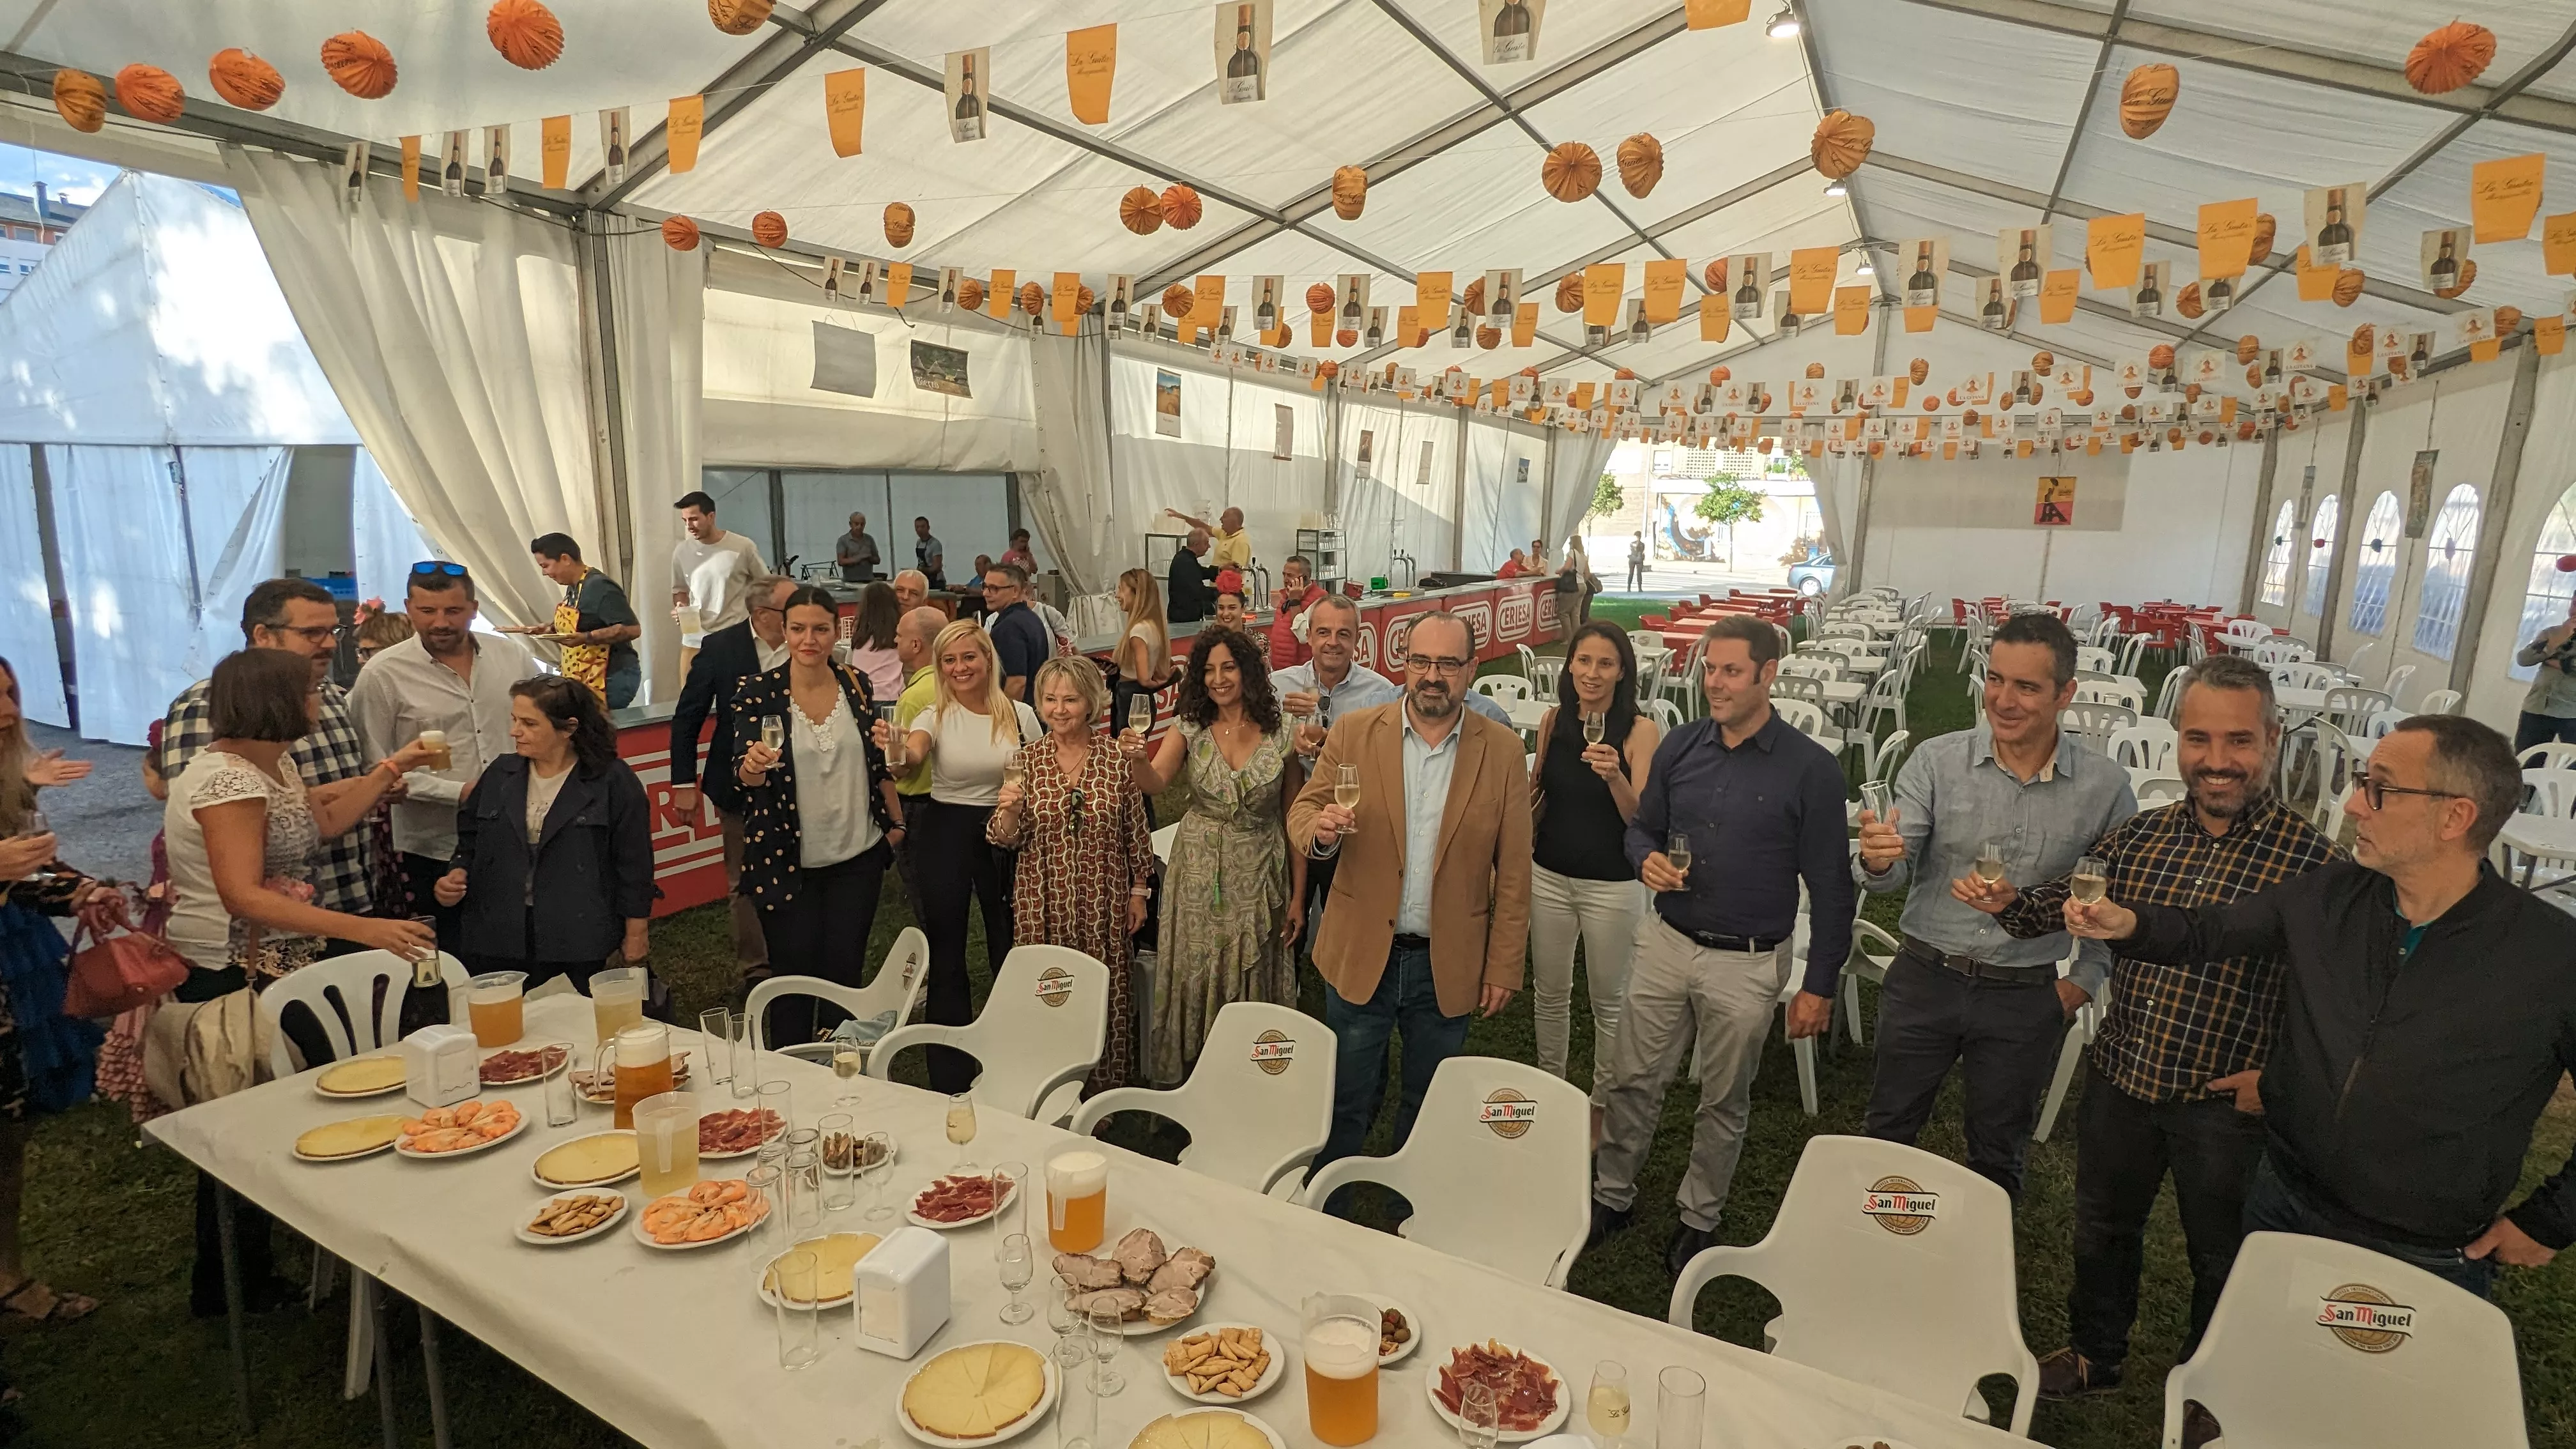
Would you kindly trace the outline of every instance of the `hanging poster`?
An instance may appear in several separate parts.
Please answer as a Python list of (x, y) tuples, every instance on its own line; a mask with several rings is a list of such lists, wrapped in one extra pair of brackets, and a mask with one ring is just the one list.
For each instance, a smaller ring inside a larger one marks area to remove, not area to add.
[(1641, 298), (1629, 300), (1626, 339), (1633, 344), (1642, 344), (1651, 339), (1652, 325), (1647, 316), (1645, 300)]
[(1713, 293), (1699, 297), (1697, 305), (1700, 327), (1700, 341), (1722, 343), (1727, 340), (1732, 324), (1727, 301), (1723, 295)]
[(2143, 263), (2137, 272), (2137, 285), (2130, 298), (2130, 310), (2133, 317), (2160, 317), (2164, 311), (2168, 263), (2163, 261)]
[(2462, 287), (2461, 274), (2470, 249), (2472, 232), (2464, 227), (2430, 229), (2421, 234), (2419, 256), (2422, 284), (2426, 289), (2441, 294), (2455, 293)]
[(2439, 449), (2425, 449), (2414, 453), (2409, 476), (2409, 501), (2403, 534), (2409, 538), (2424, 538), (2432, 514), (2435, 474), (2439, 453)]
[(1811, 317), (1828, 311), (1832, 305), (1832, 293), (1840, 257), (1839, 249), (1834, 247), (1796, 248), (1790, 253), (1789, 276), (1789, 294), (1792, 300), (1792, 309), (1802, 315)]
[(704, 98), (702, 94), (671, 99), (666, 113), (665, 134), (666, 168), (673, 173), (684, 173), (695, 169), (704, 128)]
[[(546, 189), (561, 190), (567, 186), (572, 135), (572, 117), (566, 115), (544, 118), (541, 122), (541, 180)], [(409, 148), (416, 164), (417, 143), (415, 139)]]
[(1484, 325), (1511, 327), (1521, 299), (1521, 269), (1489, 269), (1483, 275), (1485, 314), (1479, 321)]
[(1133, 276), (1129, 274), (1112, 274), (1109, 279), (1106, 325), (1107, 329), (1114, 331), (1129, 329), (1133, 315)]
[(1253, 323), (1257, 331), (1266, 334), (1274, 333), (1280, 327), (1280, 295), (1283, 288), (1283, 278), (1277, 275), (1253, 277)]
[(1768, 286), (1771, 279), (1769, 252), (1737, 254), (1730, 260), (1730, 270), (1738, 282), (1729, 302), (1730, 317), (1736, 321), (1758, 320), (1764, 316)]
[(2002, 332), (2010, 330), (2018, 303), (2009, 293), (2009, 278), (1998, 275), (1980, 279), (1977, 285), (1979, 302), (1978, 317), (1980, 326), (1988, 331)]
[(1584, 268), (1582, 288), (1584, 321), (1588, 329), (1606, 329), (1617, 321), (1620, 300), (1624, 289), (1625, 263), (1600, 261)]
[(2541, 202), (2546, 156), (2536, 153), (2473, 163), (2470, 190), (2475, 240), (2482, 244), (2526, 239)]
[(2304, 193), (2304, 223), (2311, 266), (2319, 268), (2337, 268), (2350, 265), (2356, 256), (2363, 228), (2368, 197), (2368, 183), (2358, 181), (2341, 185), (2313, 188)]
[[(1181, 432), (1181, 411), (1182, 383), (1180, 375), (1175, 371), (1158, 369), (1156, 376), (1155, 415), (1154, 427), (1156, 435), (1177, 438)], [(1366, 465), (1367, 435), (1363, 434), (1361, 467)]]
[(1374, 348), (1383, 345), (1388, 325), (1388, 308), (1384, 306), (1371, 306), (1368, 311), (1368, 320), (1363, 339), (1365, 347)]
[(406, 201), (417, 201), (419, 197), (422, 138), (415, 135), (400, 138), (402, 183)]
[(956, 143), (979, 141), (987, 136), (987, 111), (984, 87), (989, 74), (989, 47), (947, 53), (945, 63), (944, 96), (951, 140)]
[(485, 162), (482, 191), (486, 196), (502, 194), (507, 190), (510, 171), (511, 127), (506, 124), (486, 127), (484, 151)]
[(2004, 279), (2006, 296), (2015, 301), (2034, 299), (2040, 295), (2045, 270), (2051, 255), (2051, 227), (2045, 224), (2034, 227), (2009, 227), (1998, 230), (1996, 272)]
[(1479, 0), (1484, 63), (1488, 65), (1507, 64), (1536, 60), (1539, 55), (1539, 37), (1547, 0)]
[(2233, 286), (2226, 288), (2225, 300), (2221, 300), (2220, 280), (2243, 276), (2249, 263), (2252, 242), (2259, 225), (2259, 203), (2254, 197), (2202, 204), (2197, 213), (2197, 266), (2210, 310), (2222, 310), (2232, 299)]
[(1689, 262), (1679, 258), (1647, 260), (1643, 265), (1641, 296), (1645, 318), (1650, 323), (1659, 325), (1676, 321), (1680, 317), (1681, 300), (1688, 286)]
[(1422, 442), (1419, 454), (1419, 461), (1415, 483), (1419, 487), (1428, 488), (1432, 481), (1432, 471), (1435, 458), (1435, 441), (1427, 439)]
[(823, 78), (828, 132), (836, 155), (845, 158), (861, 154), (865, 103), (865, 67), (828, 72)]
[(1272, 0), (1223, 0), (1215, 6), (1214, 41), (1220, 103), (1228, 105), (1265, 100), (1271, 48)]
[(858, 329), (818, 320), (812, 323), (814, 363), (809, 387), (860, 397), (875, 397), (877, 382), (875, 335)]
[(1117, 54), (1117, 28), (1114, 23), (1069, 31), (1066, 36), (1066, 65), (1069, 108), (1076, 119), (1085, 125), (1100, 125), (1108, 121)]
[(1806, 319), (1796, 312), (1792, 304), (1792, 295), (1786, 288), (1773, 293), (1773, 312), (1780, 337), (1795, 336), (1803, 329)]
[(442, 154), (440, 185), (443, 192), (452, 197), (463, 197), (467, 172), (466, 164), (469, 142), (466, 131), (447, 131)]
[(910, 360), (914, 386), (920, 390), (962, 398), (971, 398), (968, 368), (968, 352), (964, 349), (915, 340), (910, 343)]
[(2137, 286), (2145, 238), (2145, 218), (2143, 212), (2091, 218), (2086, 225), (2086, 262), (2094, 287), (2106, 290), (2125, 290)]
[[(1338, 302), (1336, 325), (1340, 331), (1353, 334), (1352, 340), (1369, 325), (1369, 273), (1345, 273), (1337, 279)], [(1350, 345), (1348, 340), (1341, 345)]]
[(2542, 222), (2542, 239), (2544, 272), (2549, 275), (2576, 275), (2576, 211), (2548, 216)]
[(1355, 465), (1355, 476), (1364, 481), (1368, 480), (1373, 456), (1374, 430), (1364, 428), (1359, 435)]
[(1743, 22), (1750, 18), (1751, 0), (1685, 0), (1686, 28), (1693, 30), (1710, 29)]
[(598, 112), (605, 178), (612, 185), (624, 181), (628, 162), (630, 130), (628, 109), (623, 106)]
[(1525, 348), (1534, 343), (1539, 316), (1539, 304), (1535, 302), (1523, 302), (1518, 305), (1511, 322), (1510, 345), (1516, 348)]
[(1836, 335), (1861, 335), (1867, 329), (1870, 305), (1874, 292), (1871, 287), (1864, 285), (1835, 288), (1833, 309)]
[(2082, 274), (2079, 269), (2068, 268), (2047, 271), (2043, 277), (2040, 298), (2040, 322), (2050, 325), (2063, 324), (2072, 320), (2080, 293)]
[(2074, 476), (2042, 476), (2038, 480), (2033, 524), (2041, 526), (2066, 526), (2072, 523), (2077, 480)]
[(2302, 301), (2321, 302), (2330, 300), (2342, 269), (2337, 266), (2316, 264), (2313, 259), (2312, 244), (2302, 244), (2295, 253), (2294, 268), (2298, 298)]
[(941, 268), (937, 302), (938, 310), (944, 313), (952, 311), (957, 305), (959, 289), (963, 279), (962, 268), (951, 266)]

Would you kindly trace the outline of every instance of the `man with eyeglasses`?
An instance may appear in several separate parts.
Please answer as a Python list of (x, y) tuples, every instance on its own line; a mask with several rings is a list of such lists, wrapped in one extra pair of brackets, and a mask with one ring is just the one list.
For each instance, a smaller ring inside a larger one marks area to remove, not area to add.
[(2182, 966), (2211, 978), (2234, 956), (2279, 954), (2285, 979), (2279, 1037), (2254, 1089), (2268, 1134), (2242, 1219), (2245, 1230), (2290, 1232), (2338, 1239), (2409, 1262), (2481, 1296), (2490, 1293), (2497, 1266), (2541, 1267), (2576, 1238), (2576, 1161), (2565, 1166), (2507, 1211), (2536, 1124), (2576, 1057), (2576, 920), (2495, 874), (2486, 850), (2522, 800), (2522, 773), (2504, 736), (2464, 716), (2408, 717), (2376, 744), (2360, 787), (2342, 805), (2355, 831), (2352, 861), (2338, 861), (2229, 905), (2190, 909), (2155, 904), (2069, 901), (2062, 910), (2067, 929), (2130, 958)]
[(737, 962), (748, 981), (767, 976), (769, 960), (759, 907), (738, 889), (744, 846), (743, 804), (732, 766), (744, 744), (733, 737), (733, 699), (748, 681), (787, 662), (783, 603), (797, 586), (794, 580), (774, 573), (755, 580), (747, 595), (747, 616), (743, 621), (710, 633), (688, 669), (674, 706), (669, 749), (670, 802), (675, 813), (694, 824), (699, 819), (700, 731), (711, 716), (715, 723), (703, 753), (711, 768), (705, 772), (704, 791), (722, 833), (732, 941)]
[[(365, 774), (372, 755), (365, 749), (345, 693), (328, 678), (340, 635), (336, 600), (320, 585), (301, 578), (278, 578), (257, 584), (245, 599), (240, 622), (246, 647), (278, 649), (310, 659), (317, 698), (316, 726), (287, 751), (308, 789)], [(362, 826), (322, 841), (314, 865), (315, 904), (325, 909), (363, 915), (371, 912), (369, 832)], [(200, 680), (181, 692), (168, 707), (154, 768), (162, 781), (172, 781), (213, 738), (209, 680)], [(327, 942), (325, 955), (359, 949), (349, 942)]]
[[(1402, 1147), (1438, 1065), (1463, 1049), (1471, 1017), (1499, 1013), (1523, 984), (1531, 849), (1528, 771), (1518, 734), (1470, 713), (1460, 703), (1478, 659), (1472, 628), (1456, 614), (1438, 610), (1416, 618), (1407, 639), (1404, 700), (1340, 717), (1329, 732), (1313, 775), (1290, 808), (1290, 842), (1313, 857), (1342, 859), (1312, 953), (1326, 987), (1325, 1018), (1336, 1039), (1337, 1067), (1332, 1126), (1317, 1165), (1358, 1153), (1383, 1101), (1389, 1043), (1400, 1029), (1402, 1066), (1394, 1144)], [(1335, 803), (1343, 767), (1354, 770), (1360, 802), (1355, 808)]]
[(515, 637), (472, 630), (478, 607), (474, 582), (462, 564), (430, 559), (413, 565), (407, 581), (405, 609), (415, 636), (381, 651), (362, 671), (350, 695), (350, 710), (369, 754), (382, 759), (431, 731), (443, 731), (451, 762), (447, 770), (415, 770), (406, 777), (406, 796), (391, 810), (392, 832), (413, 910), (434, 915), (443, 951), (456, 952), (462, 908), (436, 905), (433, 888), (451, 867), (457, 840), (457, 807), (491, 761), (513, 751), (511, 686), (540, 672), (532, 653)]

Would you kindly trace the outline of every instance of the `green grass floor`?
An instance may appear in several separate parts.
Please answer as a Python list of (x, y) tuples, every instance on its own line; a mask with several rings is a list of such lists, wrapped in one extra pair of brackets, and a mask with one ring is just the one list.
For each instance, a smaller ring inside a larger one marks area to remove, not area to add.
[[(83, 1322), (6, 1336), (5, 1363), (24, 1390), (25, 1442), (49, 1446), (313, 1446), (373, 1443), (378, 1435), (374, 1397), (346, 1403), (339, 1396), (344, 1304), (310, 1315), (297, 1305), (253, 1320), (252, 1353), (262, 1425), (255, 1435), (238, 1431), (231, 1411), (222, 1324), (187, 1317), (192, 1177), (169, 1152), (141, 1147), (121, 1108), (96, 1104), (41, 1123), (30, 1151), (25, 1221), (31, 1264), (52, 1283), (103, 1299), (101, 1311)], [(1755, 1088), (1752, 1120), (1720, 1239), (1750, 1244), (1766, 1231), (1807, 1137), (1857, 1131), (1870, 1084), (1870, 1059), (1838, 1037), (1819, 1057), (1820, 1117), (1803, 1115), (1790, 1051), (1775, 1036)], [(2150, 1224), (2141, 1312), (2126, 1387), (2106, 1397), (2038, 1409), (2033, 1438), (2070, 1449), (2157, 1444), (2162, 1381), (2184, 1329), (2190, 1281), (2169, 1193)], [(455, 1442), (574, 1449), (625, 1443), (621, 1435), (510, 1362), (451, 1329), (443, 1339)], [(1687, 1083), (1673, 1088), (1643, 1177), (1635, 1227), (1576, 1264), (1571, 1291), (1651, 1317), (1662, 1317), (1671, 1284), (1660, 1265), (1697, 1099)], [(2576, 1279), (2567, 1264), (2507, 1275), (2497, 1295), (2516, 1325), (2532, 1443), (2576, 1447)], [(2035, 1353), (2063, 1343), (2072, 1221), (2074, 1103), (2053, 1140), (2034, 1147), (2016, 1231), (2024, 1335)], [(722, 912), (706, 907), (656, 924), (654, 962), (671, 984), (684, 1021), (735, 992)], [(1917, 739), (1967, 723), (1965, 689), (1938, 646), (1909, 703)], [(1751, 1345), (1776, 1306), (1762, 1291), (1730, 1280), (1702, 1296), (1700, 1328)], [(1527, 995), (1498, 1017), (1472, 1026), (1468, 1050), (1527, 1061), (1535, 1058)], [(394, 1326), (406, 1442), (430, 1442), (411, 1321), (404, 1313)], [(2566, 1160), (2576, 1127), (2565, 1096), (2543, 1123), (2526, 1168), (2526, 1187)], [(1920, 1145), (1954, 1157), (1962, 1152), (1954, 1087)], [(1575, 1079), (1589, 1080), (1590, 1019), (1579, 973), (1571, 1055)], [(1178, 1143), (1132, 1117), (1109, 1124), (1123, 1142), (1167, 1155)], [(891, 889), (877, 927), (879, 953), (909, 917)], [(306, 1259), (298, 1240), (280, 1233), (281, 1272), (299, 1273)], [(1868, 897), (1868, 917), (1893, 927), (1897, 898)], [(1629, 621), (1639, 606), (1602, 605), (1596, 613)], [(1306, 1008), (1320, 1014), (1320, 986), (1309, 975)], [(979, 1001), (985, 982), (980, 943), (973, 949)]]

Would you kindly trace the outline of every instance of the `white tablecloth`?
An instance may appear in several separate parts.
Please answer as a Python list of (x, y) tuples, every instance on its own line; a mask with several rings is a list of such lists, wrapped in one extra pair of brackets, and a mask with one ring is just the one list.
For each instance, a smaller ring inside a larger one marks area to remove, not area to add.
[[(950, 1232), (953, 1318), (909, 1364), (853, 1347), (849, 1309), (826, 1312), (822, 1362), (797, 1373), (777, 1367), (774, 1313), (755, 1296), (759, 1233), (705, 1250), (661, 1253), (639, 1244), (624, 1224), (589, 1242), (541, 1248), (516, 1242), (512, 1231), (547, 1194), (529, 1176), (533, 1158), (555, 1143), (608, 1126), (607, 1109), (586, 1107), (575, 1127), (546, 1129), (539, 1087), (506, 1089), (533, 1124), (515, 1140), (467, 1158), (414, 1162), (389, 1153), (337, 1165), (304, 1164), (289, 1153), (296, 1133), (339, 1118), (407, 1109), (402, 1095), (361, 1102), (324, 1100), (299, 1076), (155, 1120), (146, 1131), (312, 1239), (507, 1356), (633, 1438), (654, 1446), (908, 1445), (896, 1408), (902, 1382), (928, 1356), (959, 1343), (1002, 1337), (1044, 1350), (1053, 1341), (1043, 1314), (1018, 1327), (1002, 1324), (991, 1225)], [(1293, 1358), (1278, 1387), (1246, 1407), (1296, 1446), (1313, 1445), (1293, 1348), (1303, 1296), (1326, 1290), (1383, 1294), (1414, 1308), (1426, 1345), (1380, 1378), (1380, 1446), (1425, 1446), (1453, 1441), (1429, 1409), (1422, 1381), (1451, 1346), (1498, 1336), (1547, 1360), (1570, 1382), (1576, 1430), (1593, 1362), (1606, 1357), (1626, 1363), (1638, 1397), (1634, 1442), (1651, 1442), (1655, 1372), (1682, 1363), (1708, 1378), (1709, 1445), (1738, 1449), (1819, 1449), (1877, 1435), (1929, 1449), (2015, 1443), (1996, 1431), (1886, 1393), (1567, 1294), (1527, 1285), (1435, 1251), (1111, 1148), (1110, 1236), (1140, 1223), (1213, 1254), (1219, 1266), (1199, 1321), (1250, 1321), (1283, 1336)], [(900, 1147), (886, 1199), (900, 1205), (954, 1159), (941, 1127), (944, 1099), (923, 1090), (864, 1080), (861, 1129), (890, 1131)], [(1101, 1407), (1103, 1449), (1121, 1447), (1152, 1418), (1190, 1407), (1160, 1379), (1158, 1335), (1132, 1339), (1118, 1366), (1127, 1388)], [(987, 1112), (971, 1150), (976, 1161), (1042, 1161), (1077, 1140), (1061, 1130)], [(792, 1081), (800, 1126), (831, 1110), (840, 1085), (822, 1066), (768, 1056), (762, 1075)], [(574, 996), (529, 1005), (529, 1039), (592, 1044), (588, 1001)], [(825, 1229), (881, 1231), (853, 1210), (829, 1215)], [(737, 1106), (724, 1088), (700, 1089), (702, 1111)], [(1028, 1219), (1045, 1262), (1042, 1194)], [(1044, 1425), (1018, 1442), (1053, 1449), (1055, 1430)], [(708, 1175), (740, 1176), (749, 1158), (708, 1165)], [(1922, 1326), (1887, 1324), (1891, 1341)], [(253, 1373), (263, 1348), (252, 1320)]]

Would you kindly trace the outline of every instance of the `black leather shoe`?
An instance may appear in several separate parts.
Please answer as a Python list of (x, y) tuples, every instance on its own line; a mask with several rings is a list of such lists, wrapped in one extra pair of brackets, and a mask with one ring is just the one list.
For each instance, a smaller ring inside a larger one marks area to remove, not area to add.
[(1712, 1245), (1714, 1240), (1714, 1231), (1694, 1228), (1684, 1223), (1677, 1225), (1668, 1246), (1666, 1259), (1668, 1271), (1677, 1280), (1690, 1260)]
[(1606, 1239), (1626, 1229), (1632, 1223), (1633, 1209), (1615, 1209), (1595, 1199), (1591, 1205), (1590, 1227), (1585, 1246), (1587, 1250), (1598, 1245)]

